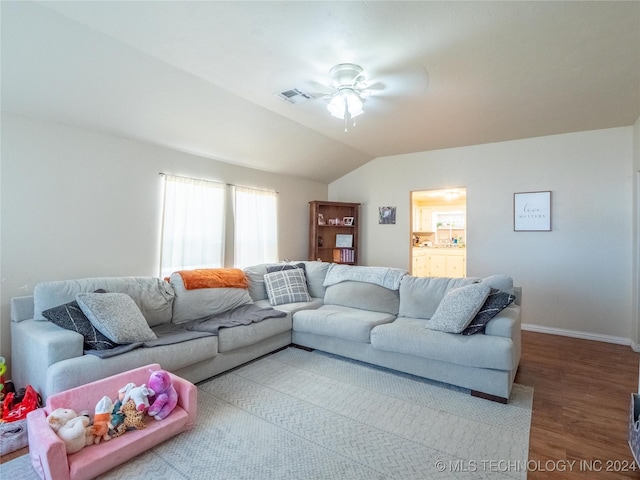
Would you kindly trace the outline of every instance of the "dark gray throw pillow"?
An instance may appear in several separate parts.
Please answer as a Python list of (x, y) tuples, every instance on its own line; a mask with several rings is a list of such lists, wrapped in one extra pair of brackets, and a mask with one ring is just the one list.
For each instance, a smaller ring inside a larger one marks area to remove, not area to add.
[[(119, 345), (110, 340), (95, 328), (84, 314), (75, 300), (74, 301), (43, 311), (42, 314), (47, 320), (65, 329), (74, 331), (82, 335), (84, 338), (83, 346), (84, 350), (105, 350), (113, 348)], [(104, 293), (104, 290), (97, 290), (96, 293)]]
[(267, 273), (270, 273), (298, 268), (299, 268), (306, 272), (304, 263), (299, 263), (295, 264), (291, 263), (286, 263), (282, 264), (274, 265), (266, 267)]
[(462, 335), (470, 335), (478, 333), (483, 333), (489, 321), (494, 318), (497, 314), (509, 305), (515, 300), (515, 296), (509, 293), (492, 288), (485, 302), (472, 321), (462, 333)]

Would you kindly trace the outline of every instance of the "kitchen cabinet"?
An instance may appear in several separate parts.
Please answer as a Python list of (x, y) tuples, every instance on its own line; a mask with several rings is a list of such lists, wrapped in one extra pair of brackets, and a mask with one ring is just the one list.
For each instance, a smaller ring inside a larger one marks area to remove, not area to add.
[(445, 277), (447, 270), (447, 257), (446, 253), (442, 253), (433, 251), (435, 252), (429, 254), (429, 276), (434, 277)]
[(446, 276), (448, 277), (457, 278), (466, 277), (466, 270), (465, 266), (466, 260), (466, 255), (451, 255), (447, 257)]
[(466, 276), (466, 249), (462, 248), (439, 248), (421, 247), (412, 249), (412, 275), (418, 277), (440, 277), (461, 278)]
[(419, 277), (425, 277), (429, 276), (429, 257), (427, 249), (421, 249), (417, 248), (419, 249), (414, 249), (413, 260), (413, 264), (412, 275)]
[(414, 207), (413, 214), (413, 232), (432, 232), (433, 230), (432, 216), (433, 212), (433, 208), (419, 207)]

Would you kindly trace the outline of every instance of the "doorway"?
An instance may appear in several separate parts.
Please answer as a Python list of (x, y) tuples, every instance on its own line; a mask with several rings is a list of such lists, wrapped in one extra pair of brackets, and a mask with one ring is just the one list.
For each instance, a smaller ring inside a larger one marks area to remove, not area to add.
[(466, 187), (444, 189), (412, 191), (411, 196), (411, 231), (410, 248), (411, 256), (410, 263), (412, 275), (422, 277), (450, 277), (457, 278), (466, 276), (466, 248), (467, 244), (466, 225)]

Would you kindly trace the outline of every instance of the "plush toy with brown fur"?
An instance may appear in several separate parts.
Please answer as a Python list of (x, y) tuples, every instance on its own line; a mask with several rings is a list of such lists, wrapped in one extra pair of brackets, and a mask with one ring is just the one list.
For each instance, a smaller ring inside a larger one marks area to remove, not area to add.
[(145, 428), (144, 416), (145, 418), (144, 412), (139, 411), (134, 400), (130, 399), (127, 403), (123, 404), (120, 411), (124, 414), (124, 420), (123, 424), (126, 430), (137, 429), (141, 429)]

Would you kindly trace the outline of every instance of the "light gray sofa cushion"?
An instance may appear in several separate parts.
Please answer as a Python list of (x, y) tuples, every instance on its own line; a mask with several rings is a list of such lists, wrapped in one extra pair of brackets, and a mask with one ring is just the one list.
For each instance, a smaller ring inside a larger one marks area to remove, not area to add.
[(459, 287), (476, 283), (478, 279), (468, 278), (449, 278), (417, 277), (406, 275), (402, 278), (399, 292), (400, 292), (399, 316), (413, 318), (428, 319), (432, 317), (448, 290)]
[(175, 272), (170, 275), (170, 281), (175, 293), (173, 316), (172, 322), (177, 324), (206, 317), (207, 316), (219, 314), (240, 306), (253, 303), (247, 289), (239, 288), (210, 288), (186, 289), (181, 275)]
[[(295, 261), (290, 264), (304, 263), (305, 267), (305, 272), (309, 295), (315, 298), (323, 298), (325, 290), (323, 284), (328, 268), (332, 264), (328, 262), (308, 261)], [(246, 267), (244, 271), (249, 284), (249, 291), (251, 298), (255, 301), (263, 300), (268, 298), (264, 280), (264, 276), (267, 272), (267, 267), (277, 266), (283, 264), (269, 263)]]
[(325, 288), (323, 285), (328, 270), (331, 263), (327, 262), (311, 261), (305, 261), (305, 269), (309, 293), (312, 297), (319, 298), (323, 298), (325, 295)]
[(479, 283), (448, 290), (432, 317), (426, 324), (426, 328), (451, 333), (461, 333), (471, 322), (482, 307), (490, 292), (491, 288), (485, 284)]
[(282, 333), (291, 331), (292, 322), (291, 313), (289, 313), (284, 317), (269, 318), (259, 322), (248, 325), (242, 325), (231, 328), (220, 328), (218, 335), (218, 351), (221, 353), (229, 352), (244, 347), (249, 347), (261, 341)]
[(276, 263), (267, 263), (251, 266), (243, 269), (249, 285), (248, 290), (250, 295), (254, 302), (261, 300), (268, 299), (268, 297), (264, 280), (264, 275), (268, 273), (266, 268), (273, 266), (280, 265)]
[(79, 293), (76, 298), (78, 304), (93, 326), (114, 343), (123, 344), (153, 340), (158, 338), (150, 328), (140, 310), (131, 297), (123, 293)]
[(34, 289), (34, 318), (38, 320), (45, 320), (41, 313), (45, 310), (74, 301), (78, 293), (89, 293), (101, 289), (113, 293), (125, 293), (133, 299), (151, 327), (171, 322), (174, 299), (175, 295), (172, 287), (169, 283), (158, 278), (150, 277), (97, 277), (82, 279), (42, 282), (37, 284)]
[(363, 310), (337, 305), (329, 305), (325, 305), (315, 310), (303, 310), (296, 312), (293, 316), (293, 331), (335, 337), (361, 343), (369, 343), (371, 329), (378, 325), (391, 322), (396, 318), (393, 314)]
[(356, 281), (344, 281), (337, 284), (327, 287), (324, 298), (325, 305), (337, 305), (371, 311), (388, 313), (397, 316), (400, 302), (400, 296), (398, 290), (391, 290), (375, 284)]
[(390, 352), (395, 352), (472, 367), (505, 370), (511, 370), (517, 367), (516, 351), (513, 341), (509, 338), (484, 334), (466, 336), (427, 329), (424, 325), (429, 321), (422, 319), (398, 317), (393, 323), (377, 326), (371, 332), (371, 344), (373, 348)]
[(482, 279), (481, 283), (488, 285), (492, 288), (506, 292), (510, 294), (514, 294), (514, 286), (512, 277), (504, 275), (497, 274), (486, 277)]

